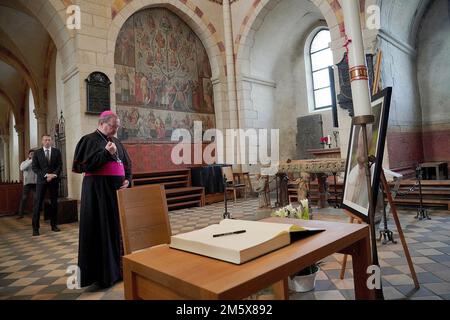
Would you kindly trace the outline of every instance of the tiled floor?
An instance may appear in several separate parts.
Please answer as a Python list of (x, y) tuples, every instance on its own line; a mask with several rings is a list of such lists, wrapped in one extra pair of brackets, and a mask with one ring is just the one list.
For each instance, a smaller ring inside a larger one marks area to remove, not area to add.
[[(42, 224), (40, 237), (31, 237), (31, 221), (29, 217), (18, 221), (15, 217), (0, 217), (0, 299), (123, 299), (123, 282), (109, 289), (102, 289), (91, 287), (75, 290), (68, 289), (66, 271), (69, 266), (77, 264), (78, 223), (61, 225), (62, 233), (52, 233), (47, 224)], [(431, 211), (432, 220), (420, 221), (414, 219), (414, 211), (401, 211), (401, 222), (415, 266), (421, 287), (419, 291), (415, 291), (404, 254), (400, 243), (383, 245), (378, 244), (380, 261), (382, 268), (383, 290), (385, 299), (450, 299), (450, 213), (446, 211)], [(349, 260), (345, 280), (339, 280), (342, 255), (336, 254), (325, 258), (317, 278), (315, 290), (307, 293), (291, 293), (290, 299), (331, 299), (335, 300), (354, 299), (351, 258)], [(220, 221), (223, 213), (223, 202), (211, 206), (174, 211), (170, 212), (171, 227), (174, 234), (194, 230)], [(268, 216), (270, 211), (257, 209), (258, 203), (257, 198), (245, 202), (239, 200), (237, 204), (230, 203), (229, 210), (236, 219), (258, 220)], [(348, 221), (342, 210), (328, 209), (324, 211), (315, 210), (315, 219), (335, 221)], [(258, 297), (270, 297), (270, 291), (264, 290)], [(393, 225), (390, 230), (396, 230)]]

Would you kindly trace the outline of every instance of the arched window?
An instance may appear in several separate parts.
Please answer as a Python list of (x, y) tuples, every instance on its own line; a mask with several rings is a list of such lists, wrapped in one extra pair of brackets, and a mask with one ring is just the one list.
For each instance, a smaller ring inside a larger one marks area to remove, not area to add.
[(35, 104), (33, 94), (31, 89), (29, 89), (28, 94), (29, 99), (28, 100), (28, 109), (29, 131), (29, 141), (30, 148), (34, 148), (38, 147), (37, 126), (37, 120), (34, 112), (35, 108)]
[(332, 99), (331, 95), (329, 74), (328, 67), (333, 65), (333, 58), (330, 46), (331, 38), (330, 31), (325, 28), (321, 27), (314, 30), (308, 38), (305, 50), (308, 91), (310, 110), (311, 111), (323, 110), (332, 107)]

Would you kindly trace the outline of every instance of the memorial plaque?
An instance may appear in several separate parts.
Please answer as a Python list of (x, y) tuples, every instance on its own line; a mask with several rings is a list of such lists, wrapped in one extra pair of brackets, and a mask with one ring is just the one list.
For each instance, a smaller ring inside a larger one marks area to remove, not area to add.
[(100, 72), (92, 72), (88, 77), (85, 81), (86, 81), (87, 85), (87, 108), (86, 113), (95, 114), (99, 114), (106, 110), (110, 110), (110, 85), (111, 83), (108, 77), (104, 73)]
[[(352, 94), (350, 79), (349, 68), (347, 56), (347, 53), (345, 53), (342, 61), (337, 64), (339, 76), (340, 93), (337, 96), (338, 103), (341, 108), (346, 110), (350, 113), (348, 114), (353, 117), (354, 113), (353, 109)], [(366, 60), (368, 68), (369, 77), (369, 81), (370, 91), (371, 91), (374, 75), (373, 60), (373, 54), (366, 54)]]

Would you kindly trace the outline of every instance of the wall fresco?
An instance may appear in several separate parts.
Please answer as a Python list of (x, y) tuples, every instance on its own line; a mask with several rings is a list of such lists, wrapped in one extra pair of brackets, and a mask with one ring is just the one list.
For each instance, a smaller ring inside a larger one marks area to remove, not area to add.
[(122, 128), (119, 132), (119, 137), (125, 142), (140, 142), (169, 141), (172, 130), (176, 128), (182, 128), (191, 129), (193, 121), (200, 120), (204, 121), (204, 128), (214, 128), (214, 113), (213, 90), (211, 79), (211, 69), (207, 53), (200, 40), (187, 24), (169, 10), (161, 8), (155, 8), (137, 12), (126, 21), (118, 35), (115, 53), (115, 63), (116, 69), (115, 82), (117, 111), (122, 117)]

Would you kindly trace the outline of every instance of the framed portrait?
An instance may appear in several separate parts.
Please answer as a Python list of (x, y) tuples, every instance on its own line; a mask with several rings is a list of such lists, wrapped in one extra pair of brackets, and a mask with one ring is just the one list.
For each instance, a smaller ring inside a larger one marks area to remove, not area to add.
[[(344, 190), (342, 208), (346, 209), (353, 213), (367, 223), (369, 222), (369, 201), (364, 163), (361, 161), (364, 154), (363, 142), (361, 126), (352, 125), (347, 158), (344, 185)], [(370, 191), (372, 193), (373, 205), (376, 206), (379, 187), (380, 174), (382, 167), (388, 122), (392, 88), (388, 87), (376, 95), (372, 97), (372, 112), (375, 118), (375, 122), (367, 126), (367, 134), (369, 145), (369, 155), (373, 155), (376, 159), (371, 168), (372, 187)]]

